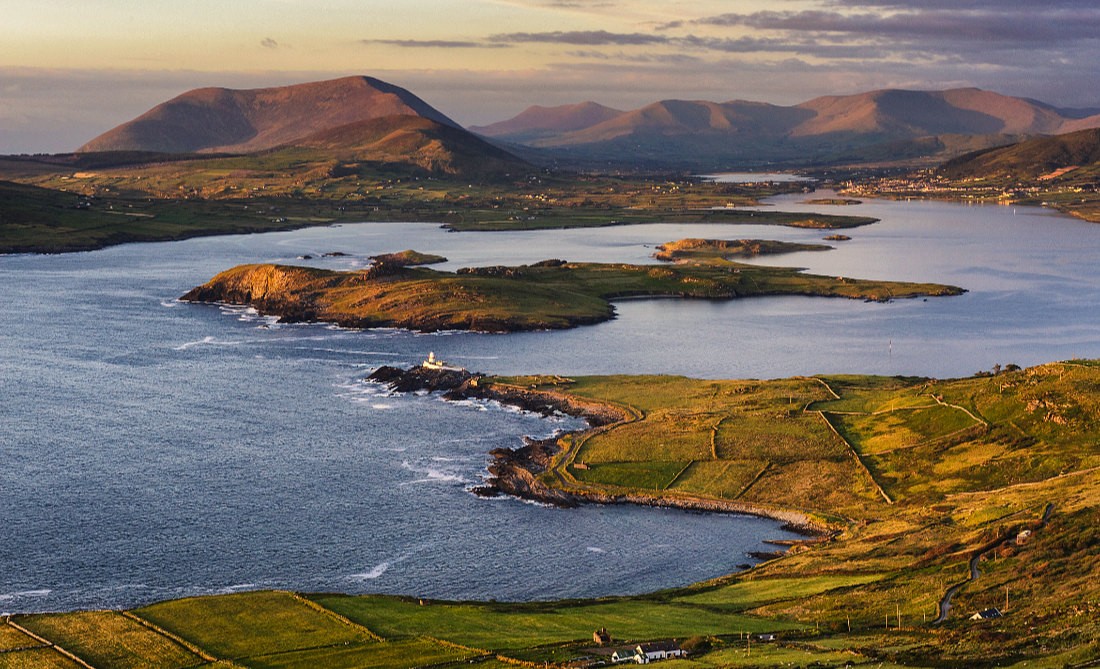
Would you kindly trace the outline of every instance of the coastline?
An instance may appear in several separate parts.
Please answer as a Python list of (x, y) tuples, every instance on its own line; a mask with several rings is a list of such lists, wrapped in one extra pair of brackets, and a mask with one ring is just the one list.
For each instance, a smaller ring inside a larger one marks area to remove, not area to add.
[[(504, 495), (561, 507), (575, 507), (585, 503), (602, 504), (626, 504), (712, 513), (740, 514), (770, 519), (784, 523), (784, 529), (803, 535), (807, 539), (789, 542), (788, 549), (834, 538), (839, 531), (796, 510), (767, 507), (749, 503), (685, 495), (671, 496), (650, 495), (639, 491), (612, 493), (570, 486), (555, 468), (555, 459), (564, 453), (561, 443), (562, 438), (589, 435), (638, 418), (628, 408), (596, 401), (586, 401), (566, 394), (495, 383), (484, 383), (485, 376), (463, 370), (438, 370), (417, 366), (406, 370), (382, 365), (367, 377), (398, 392), (412, 392), (419, 390), (442, 393), (446, 400), (487, 399), (544, 415), (558, 412), (583, 419), (589, 424), (585, 429), (542, 440), (524, 439), (525, 445), (516, 449), (500, 448), (489, 452), (493, 459), (487, 469), (491, 475), (485, 484), (471, 489), (474, 494), (485, 497)], [(550, 471), (564, 487), (552, 487), (540, 478)]]

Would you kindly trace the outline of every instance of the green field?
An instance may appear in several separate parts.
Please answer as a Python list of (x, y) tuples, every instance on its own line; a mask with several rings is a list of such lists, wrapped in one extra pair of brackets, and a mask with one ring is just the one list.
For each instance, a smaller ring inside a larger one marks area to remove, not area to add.
[(345, 623), (310, 606), (304, 601), (288, 593), (272, 592), (257, 594), (245, 594), (175, 600), (135, 610), (138, 616), (207, 650), (217, 657), (234, 659), (314, 647), (334, 646), (375, 641), (369, 631)]
[(106, 666), (134, 669), (142, 667), (163, 667), (177, 669), (202, 663), (203, 659), (180, 644), (117, 612), (93, 611), (37, 616), (26, 620), (24, 626), (35, 633), (56, 643), (96, 666)]

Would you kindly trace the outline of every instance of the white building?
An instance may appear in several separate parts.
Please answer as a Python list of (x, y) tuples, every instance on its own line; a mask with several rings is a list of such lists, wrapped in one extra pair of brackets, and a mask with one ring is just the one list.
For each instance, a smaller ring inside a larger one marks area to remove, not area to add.
[(643, 643), (633, 648), (615, 651), (611, 658), (613, 663), (633, 662), (639, 664), (646, 664), (653, 661), (675, 658), (684, 657), (686, 654), (675, 641)]

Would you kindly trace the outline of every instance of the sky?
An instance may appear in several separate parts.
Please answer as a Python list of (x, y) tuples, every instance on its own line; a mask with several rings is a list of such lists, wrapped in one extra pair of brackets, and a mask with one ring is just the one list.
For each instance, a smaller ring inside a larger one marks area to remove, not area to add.
[(198, 87), (258, 88), (355, 75), (373, 76), (408, 89), (461, 124), (484, 124), (509, 118), (533, 103), (548, 106), (593, 100), (625, 111), (662, 99), (749, 100), (791, 105), (822, 95), (842, 95), (883, 88), (934, 90), (972, 86), (1041, 100), (1061, 107), (1100, 108), (1100, 0), (411, 0), (0, 0), (0, 154), (70, 151), (103, 132), (183, 92)]

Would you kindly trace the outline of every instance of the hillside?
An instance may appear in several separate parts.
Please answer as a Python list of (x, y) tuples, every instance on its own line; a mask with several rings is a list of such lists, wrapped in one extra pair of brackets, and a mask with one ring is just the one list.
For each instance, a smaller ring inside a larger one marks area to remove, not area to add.
[(295, 147), (321, 149), (336, 159), (392, 165), (412, 165), (433, 174), (480, 176), (504, 174), (511, 170), (520, 171), (527, 167), (526, 163), (511, 154), (488, 143), (465, 130), (424, 117), (401, 115), (393, 115), (360, 121), (337, 127), (323, 130), (292, 142)]
[(1086, 173), (1094, 178), (1100, 159), (1100, 129), (1094, 128), (1055, 136), (1032, 139), (1004, 147), (970, 153), (945, 163), (939, 170), (940, 175), (954, 179), (1037, 179), (1050, 181), (1056, 178), (1071, 179)]
[[(775, 161), (791, 164), (874, 161), (948, 155), (964, 150), (1002, 144), (1020, 136), (1054, 133), (1100, 125), (1100, 115), (1084, 116), (1076, 110), (1061, 110), (1038, 101), (969, 88), (944, 91), (879, 90), (854, 95), (821, 97), (791, 107), (745, 101), (724, 102), (665, 100), (613, 115), (604, 107), (604, 113), (585, 116), (574, 113), (577, 106), (530, 110), (510, 120), (478, 128), (478, 132), (502, 141), (526, 144), (580, 160), (606, 157), (615, 160), (637, 160), (670, 165), (691, 164), (760, 165)], [(570, 124), (544, 121), (568, 117)]]
[(282, 87), (245, 90), (205, 88), (190, 91), (157, 106), (142, 115), (103, 134), (79, 148), (79, 152), (124, 151), (249, 153), (284, 145), (314, 134), (353, 123), (395, 115), (427, 118), (439, 124), (459, 128), (457, 124), (407, 90), (370, 77), (356, 76)]

